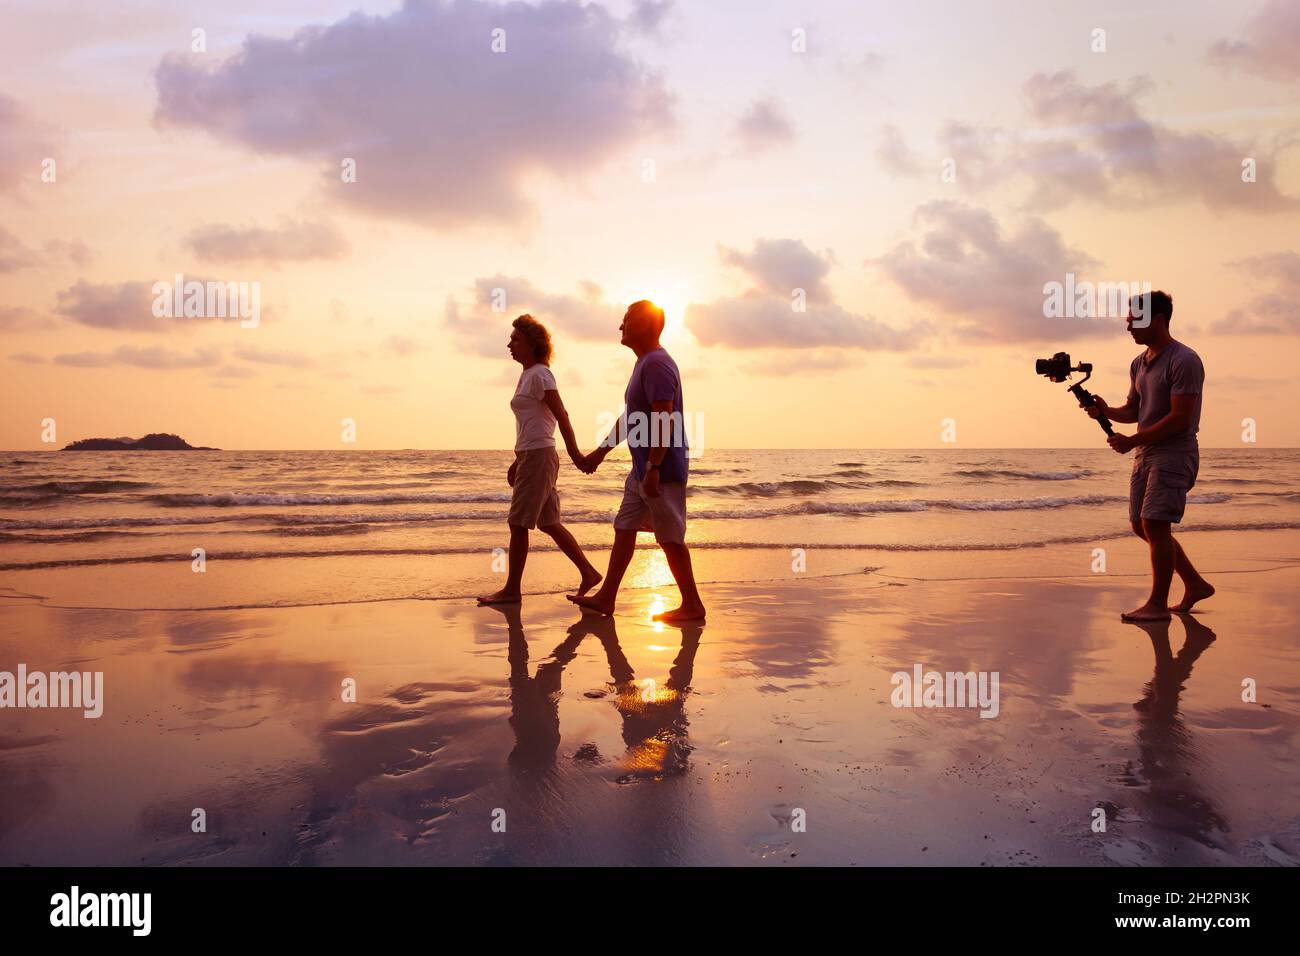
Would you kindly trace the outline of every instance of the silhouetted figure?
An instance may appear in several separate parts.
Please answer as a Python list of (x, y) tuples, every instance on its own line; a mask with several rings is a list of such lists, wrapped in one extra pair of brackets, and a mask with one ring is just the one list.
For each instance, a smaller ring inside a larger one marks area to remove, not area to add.
[(1215, 589), (1196, 570), (1172, 534), (1171, 525), (1182, 520), (1189, 490), (1194, 486), (1199, 467), (1198, 431), (1205, 371), (1198, 354), (1169, 334), (1173, 303), (1167, 292), (1159, 291), (1136, 296), (1130, 301), (1127, 328), (1134, 340), (1147, 348), (1130, 363), (1130, 391), (1124, 406), (1112, 407), (1098, 396), (1088, 412), (1093, 418), (1104, 415), (1115, 423), (1138, 423), (1139, 429), (1132, 437), (1115, 433), (1107, 441), (1120, 454), (1137, 449), (1131, 478), (1129, 517), (1134, 532), (1149, 543), (1153, 575), (1151, 594), (1141, 607), (1123, 614), (1123, 619), (1136, 621), (1169, 620), (1168, 596), (1173, 573), (1177, 571), (1185, 586), (1184, 597), (1173, 611), (1189, 611), (1198, 602), (1213, 595)]
[(593, 473), (610, 451), (626, 438), (633, 463), (624, 485), (624, 494), (614, 522), (615, 537), (605, 578), (599, 590), (590, 595), (569, 595), (569, 599), (585, 609), (607, 615), (614, 613), (618, 588), (634, 554), (638, 531), (654, 531), (683, 599), (680, 607), (655, 615), (655, 619), (674, 624), (703, 620), (706, 611), (697, 589), (689, 550), (685, 542), (688, 463), (681, 377), (675, 362), (658, 342), (665, 323), (663, 310), (646, 299), (630, 305), (620, 326), (621, 342), (638, 356), (624, 396), (626, 413), (594, 451), (576, 464), (585, 472)]
[(582, 459), (569, 418), (549, 366), (553, 348), (548, 330), (529, 314), (515, 318), (507, 350), (523, 368), (510, 404), (516, 420), (515, 460), (508, 469), (507, 480), (513, 491), (508, 520), (510, 535), (508, 576), (501, 590), (478, 598), (481, 604), (508, 604), (521, 602), (521, 582), (529, 548), (529, 530), (538, 527), (550, 536), (581, 573), (578, 594), (583, 594), (601, 580), (601, 575), (588, 560), (573, 535), (561, 523), (557, 486), (559, 463), (553, 435), (558, 424), (568, 452), (577, 465)]

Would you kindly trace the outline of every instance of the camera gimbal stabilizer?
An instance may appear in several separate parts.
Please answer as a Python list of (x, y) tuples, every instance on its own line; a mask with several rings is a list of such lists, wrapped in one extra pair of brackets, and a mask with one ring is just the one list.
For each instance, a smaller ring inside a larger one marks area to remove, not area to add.
[[(1082, 362), (1073, 367), (1068, 353), (1058, 352), (1050, 359), (1040, 359), (1036, 361), (1036, 373), (1047, 377), (1050, 381), (1058, 383), (1066, 381), (1072, 372), (1083, 372), (1085, 377), (1079, 382), (1071, 385), (1067, 388), (1075, 397), (1081, 407), (1086, 409), (1095, 405), (1095, 399), (1092, 393), (1082, 387), (1092, 374), (1092, 364)], [(1112, 423), (1102, 414), (1097, 417), (1098, 424), (1109, 437), (1114, 435)]]

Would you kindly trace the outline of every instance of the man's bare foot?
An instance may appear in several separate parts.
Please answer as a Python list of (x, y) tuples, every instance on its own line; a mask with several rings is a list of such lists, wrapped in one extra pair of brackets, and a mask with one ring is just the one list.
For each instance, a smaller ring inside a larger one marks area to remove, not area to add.
[(1207, 582), (1202, 581), (1198, 586), (1187, 586), (1183, 599), (1169, 610), (1176, 612), (1189, 612), (1196, 603), (1209, 597), (1216, 593), (1216, 589)]
[(705, 620), (705, 606), (701, 605), (684, 606), (654, 615), (653, 620), (669, 624), (681, 624)]
[(604, 598), (599, 592), (594, 595), (570, 594), (565, 597), (583, 610), (607, 616), (613, 615), (615, 608), (614, 599)]
[(1148, 621), (1167, 621), (1172, 618), (1168, 608), (1152, 606), (1148, 604), (1131, 611), (1125, 612), (1120, 616), (1122, 620), (1135, 622)]
[(584, 595), (593, 587), (603, 579), (603, 575), (592, 567), (589, 571), (583, 573), (577, 595), (580, 596)]
[(504, 588), (495, 593), (478, 597), (478, 604), (485, 605), (516, 604), (521, 603), (521, 593), (517, 591), (510, 591)]

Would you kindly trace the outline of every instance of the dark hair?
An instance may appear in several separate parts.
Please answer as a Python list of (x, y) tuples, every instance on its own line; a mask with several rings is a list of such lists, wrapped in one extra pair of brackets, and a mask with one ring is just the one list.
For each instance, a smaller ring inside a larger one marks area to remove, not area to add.
[(512, 327), (519, 330), (524, 338), (531, 347), (534, 358), (542, 364), (549, 365), (553, 353), (553, 349), (550, 335), (547, 329), (530, 314), (524, 314), (515, 319), (512, 323)]
[(665, 324), (665, 316), (663, 310), (650, 300), (639, 300), (628, 307), (628, 313), (635, 313), (645, 316), (656, 335), (662, 334)]
[(1172, 320), (1173, 302), (1172, 296), (1163, 291), (1155, 291), (1133, 296), (1130, 301), (1130, 310), (1135, 316), (1153, 319), (1160, 316), (1164, 317), (1167, 323)]

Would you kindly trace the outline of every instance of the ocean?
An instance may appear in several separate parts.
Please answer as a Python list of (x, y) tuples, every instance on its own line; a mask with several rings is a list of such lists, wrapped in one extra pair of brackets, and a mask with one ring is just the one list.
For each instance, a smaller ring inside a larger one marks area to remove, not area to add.
[[(9, 452), (0, 454), (0, 587), (80, 607), (232, 607), (468, 596), (498, 587), (510, 490), (505, 481), (510, 451)], [(688, 536), (706, 581), (747, 581), (789, 576), (799, 548), (810, 575), (857, 573), (905, 555), (940, 555), (1064, 546), (1090, 555), (1092, 546), (1128, 534), (1126, 507), (1130, 458), (1101, 450), (712, 450), (692, 463)], [(1300, 528), (1300, 449), (1205, 449), (1184, 530)], [(564, 519), (601, 569), (628, 462), (622, 449), (590, 477), (562, 461), (560, 486)], [(571, 568), (539, 531), (524, 589), (542, 592), (571, 586)], [(168, 578), (131, 578), (133, 567), (162, 564), (177, 571)], [(667, 582), (662, 566), (644, 568), (656, 584)], [(150, 581), (145, 595), (131, 581)]]

